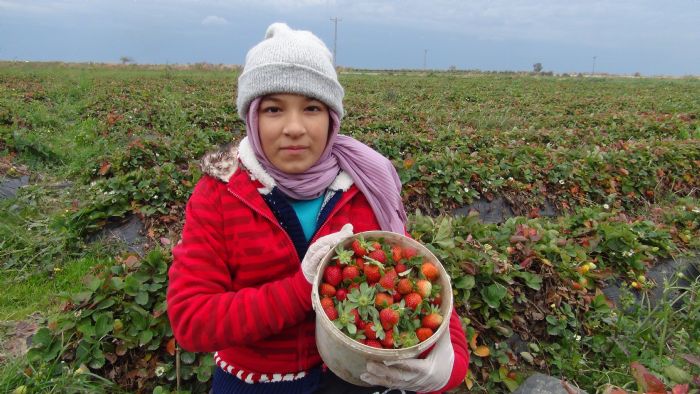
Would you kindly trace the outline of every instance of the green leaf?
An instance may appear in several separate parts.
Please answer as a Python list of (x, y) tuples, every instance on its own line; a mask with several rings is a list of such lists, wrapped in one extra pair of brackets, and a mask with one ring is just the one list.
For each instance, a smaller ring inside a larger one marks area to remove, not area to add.
[(500, 305), (502, 299), (506, 296), (507, 292), (506, 287), (498, 284), (493, 284), (483, 289), (482, 288), (481, 293), (482, 297), (489, 307), (494, 309), (498, 309)]
[(95, 336), (95, 328), (92, 324), (91, 320), (87, 319), (81, 323), (77, 326), (77, 330), (83, 334), (86, 338)]
[(146, 330), (142, 331), (139, 337), (139, 340), (140, 346), (143, 346), (150, 342), (153, 337), (154, 333), (150, 330)]
[(98, 315), (95, 325), (95, 337), (100, 338), (107, 334), (112, 328), (113, 324), (113, 320), (107, 313), (103, 313)]
[(473, 276), (469, 275), (465, 275), (456, 279), (453, 283), (455, 288), (460, 289), (468, 290), (473, 288), (475, 285), (475, 279)]
[(146, 305), (148, 302), (149, 298), (147, 293), (145, 292), (139, 292), (136, 296), (135, 298), (135, 302), (140, 305)]
[(52, 340), (52, 336), (50, 331), (47, 327), (43, 327), (38, 330), (32, 339), (32, 343), (37, 347), (47, 347), (51, 344)]
[(196, 357), (197, 356), (193, 353), (189, 352), (182, 352), (180, 355), (181, 361), (186, 364), (191, 364), (195, 361)]

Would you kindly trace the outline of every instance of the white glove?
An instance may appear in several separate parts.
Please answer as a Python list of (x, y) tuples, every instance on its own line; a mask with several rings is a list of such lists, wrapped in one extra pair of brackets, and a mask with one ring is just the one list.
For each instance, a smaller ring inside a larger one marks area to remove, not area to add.
[(435, 346), (425, 359), (413, 359), (378, 362), (369, 360), (366, 367), (368, 372), (361, 374), (360, 378), (369, 384), (388, 388), (420, 392), (433, 392), (441, 389), (449, 382), (454, 363), (454, 352), (451, 341), (449, 329), (437, 342)]
[(301, 263), (302, 272), (309, 283), (313, 285), (319, 263), (324, 256), (342, 240), (352, 235), (353, 233), (353, 225), (349, 223), (343, 226), (340, 231), (322, 237), (316, 240), (308, 249)]

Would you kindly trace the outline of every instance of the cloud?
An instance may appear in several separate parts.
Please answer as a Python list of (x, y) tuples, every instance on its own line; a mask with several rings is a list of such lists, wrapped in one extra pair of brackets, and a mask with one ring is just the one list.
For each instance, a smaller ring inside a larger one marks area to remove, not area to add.
[(225, 18), (217, 16), (211, 15), (203, 19), (201, 23), (206, 26), (220, 26), (229, 24), (229, 23)]

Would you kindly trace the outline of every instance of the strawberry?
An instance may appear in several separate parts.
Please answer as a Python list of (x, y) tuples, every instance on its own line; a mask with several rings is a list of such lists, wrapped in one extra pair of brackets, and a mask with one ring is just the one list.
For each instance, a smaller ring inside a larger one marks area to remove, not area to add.
[(359, 257), (355, 259), (355, 263), (359, 271), (362, 272), (364, 268), (365, 262), (365, 261), (363, 258), (359, 258)]
[(321, 299), (321, 305), (324, 310), (329, 307), (334, 307), (334, 303), (331, 297), (324, 297), (322, 298)]
[(380, 278), (379, 283), (382, 287), (391, 293), (395, 290), (395, 284), (397, 276), (396, 271), (393, 269), (390, 270), (385, 272), (385, 274)]
[(398, 293), (402, 294), (403, 295), (410, 293), (413, 291), (413, 284), (411, 280), (407, 278), (403, 278), (398, 281), (397, 288)]
[(340, 267), (336, 265), (330, 265), (325, 268), (323, 277), (326, 282), (334, 286), (338, 286), (342, 279), (342, 271)]
[(409, 260), (417, 255), (417, 251), (414, 249), (410, 247), (404, 247), (402, 253), (404, 259)]
[(391, 308), (387, 308), (382, 310), (379, 314), (379, 319), (382, 326), (385, 331), (390, 331), (398, 323), (399, 319), (399, 312)]
[(426, 280), (417, 280), (416, 285), (417, 293), (421, 295), (422, 298), (427, 298), (430, 296), (432, 288), (432, 284), (430, 281)]
[(425, 261), (421, 266), (421, 271), (424, 276), (433, 283), (438, 277), (439, 275), (439, 272), (436, 266), (431, 262)]
[(376, 332), (374, 329), (374, 324), (373, 322), (369, 322), (365, 324), (364, 331), (365, 337), (368, 339), (376, 339)]
[(358, 267), (356, 266), (346, 266), (342, 271), (342, 280), (347, 282), (351, 282), (358, 276), (359, 276), (360, 271)]
[(403, 299), (403, 295), (397, 292), (394, 292), (393, 297), (394, 304), (399, 302)]
[(438, 306), (442, 305), (441, 304), (441, 295), (439, 294), (437, 294), (431, 302), (431, 305)]
[(413, 292), (408, 294), (404, 297), (405, 305), (405, 306), (414, 310), (416, 310), (419, 305), (420, 305), (422, 301), (422, 297), (417, 293)]
[(365, 345), (376, 348), (382, 348), (382, 346), (381, 342), (375, 339), (366, 339), (364, 343)]
[(383, 250), (380, 247), (368, 253), (368, 257), (373, 259), (383, 264), (386, 262), (386, 255)]
[[(356, 308), (354, 308), (349, 311), (354, 315), (354, 321), (355, 325), (360, 329), (364, 328), (364, 325), (360, 317), (359, 313)], [(362, 324), (362, 327), (359, 326)]]
[(320, 292), (321, 296), (331, 297), (335, 296), (336, 292), (336, 288), (332, 285), (327, 283), (322, 283), (320, 288)]
[(429, 328), (423, 327), (416, 329), (416, 334), (420, 342), (422, 342), (429, 338), (433, 334), (433, 330)]
[(351, 291), (354, 289), (358, 288), (360, 287), (360, 283), (354, 282), (348, 286), (348, 290)]
[(433, 329), (431, 330), (436, 331), (441, 324), (442, 324), (443, 318), (439, 313), (438, 309), (434, 307), (431, 307), (428, 314), (421, 319), (421, 326), (423, 327)]
[(398, 275), (399, 274), (405, 272), (408, 268), (404, 263), (400, 262), (399, 262), (395, 264), (395, 269)]
[(360, 257), (366, 256), (367, 252), (367, 251), (365, 243), (361, 240), (360, 239), (356, 239), (352, 241), (351, 247), (356, 255)]
[(398, 262), (401, 260), (402, 256), (402, 250), (400, 246), (396, 245), (391, 247), (392, 257), (394, 262)]
[(391, 349), (394, 348), (393, 333), (393, 331), (388, 331), (386, 332), (385, 333), (385, 338), (380, 341), (383, 347)]
[(336, 292), (335, 296), (338, 301), (343, 301), (347, 298), (348, 290), (344, 288), (340, 288), (336, 290)]
[(393, 304), (393, 298), (390, 294), (386, 293), (378, 293), (375, 298), (375, 305), (378, 307), (385, 308)]
[(378, 282), (381, 278), (380, 267), (376, 265), (366, 263), (364, 267), (364, 273), (368, 284), (372, 285)]
[(335, 307), (327, 307), (329, 308), (324, 308), (324, 311), (330, 320), (336, 320), (338, 317), (338, 313)]

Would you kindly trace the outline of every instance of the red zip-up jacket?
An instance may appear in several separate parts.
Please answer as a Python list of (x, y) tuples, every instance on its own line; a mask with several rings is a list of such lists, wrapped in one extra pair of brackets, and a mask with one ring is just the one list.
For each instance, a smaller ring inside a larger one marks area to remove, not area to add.
[[(218, 352), (218, 357), (237, 371), (270, 377), (276, 374), (296, 374), (319, 365), (322, 361), (316, 348), (314, 314), (311, 302), (311, 286), (303, 276), (300, 266), (302, 256), (298, 256), (292, 241), (260, 194), (264, 188), (260, 182), (252, 180), (246, 171), (238, 168), (227, 184), (207, 174), (198, 182), (186, 207), (186, 218), (181, 241), (173, 250), (174, 261), (169, 271), (169, 284), (167, 293), (168, 313), (175, 337), (183, 349), (195, 352)], [(312, 240), (339, 231), (344, 224), (352, 223), (355, 232), (380, 229), (368, 200), (353, 184), (341, 197)], [(469, 357), (465, 338), (457, 314), (453, 313), (450, 323), (450, 330), (455, 356), (453, 371), (445, 390), (455, 387), (465, 376)]]

